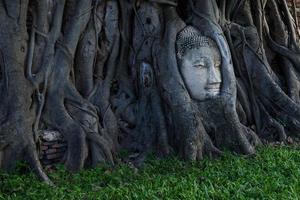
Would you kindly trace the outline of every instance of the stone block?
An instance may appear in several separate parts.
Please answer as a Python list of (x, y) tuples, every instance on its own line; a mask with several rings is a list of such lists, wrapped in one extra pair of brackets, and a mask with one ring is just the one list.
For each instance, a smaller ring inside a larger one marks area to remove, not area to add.
[(58, 152), (57, 151), (57, 150), (53, 148), (49, 149), (46, 151), (46, 154), (50, 154)]
[(44, 145), (43, 145), (39, 148), (43, 151), (44, 151), (48, 149), (48, 146)]
[(45, 130), (41, 131), (41, 136), (42, 140), (46, 141), (47, 142), (58, 141), (62, 141), (63, 139), (62, 134), (60, 132), (49, 130)]
[(57, 143), (53, 145), (52, 144), (52, 148), (58, 148), (56, 149), (65, 147), (68, 145), (65, 143)]
[(47, 155), (47, 159), (51, 160), (54, 159), (62, 158), (64, 154), (65, 153), (56, 153), (54, 154), (49, 154)]

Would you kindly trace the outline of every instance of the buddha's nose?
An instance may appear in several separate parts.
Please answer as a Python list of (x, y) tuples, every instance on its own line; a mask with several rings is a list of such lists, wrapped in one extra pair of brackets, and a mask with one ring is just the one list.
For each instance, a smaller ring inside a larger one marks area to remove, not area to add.
[(208, 84), (212, 85), (216, 84), (220, 84), (221, 82), (220, 72), (219, 74), (217, 70), (219, 70), (213, 66), (211, 66), (210, 68), (209, 66), (209, 71)]

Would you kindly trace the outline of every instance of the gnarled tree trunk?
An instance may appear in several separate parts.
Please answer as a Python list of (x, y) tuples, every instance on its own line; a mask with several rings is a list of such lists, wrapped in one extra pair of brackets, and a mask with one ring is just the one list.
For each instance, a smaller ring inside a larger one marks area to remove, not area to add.
[(290, 138), (298, 138), (300, 127), (299, 83), (300, 51), (295, 23), (285, 0), (150, 0), (146, 1), (138, 0), (0, 0), (0, 123), (0, 168), (12, 169), (19, 160), (26, 160), (44, 181), (51, 183), (43, 171), (38, 156), (41, 133), (46, 130), (53, 130), (61, 133), (69, 146), (63, 161), (69, 170), (76, 171), (86, 166), (94, 166), (102, 162), (115, 164), (118, 159), (118, 152), (125, 150), (135, 155), (130, 157), (138, 165), (148, 153), (154, 153), (159, 156), (178, 155), (185, 160), (200, 160), (205, 156), (220, 156), (225, 149), (248, 155), (255, 153), (255, 148), (258, 144), (278, 141), (283, 142)]

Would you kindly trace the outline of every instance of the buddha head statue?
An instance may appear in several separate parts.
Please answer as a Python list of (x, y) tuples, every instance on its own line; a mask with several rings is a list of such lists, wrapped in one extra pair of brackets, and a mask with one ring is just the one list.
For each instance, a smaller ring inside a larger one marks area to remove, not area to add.
[(221, 55), (219, 50), (215, 41), (210, 38), (206, 36), (201, 35), (198, 30), (191, 26), (186, 26), (182, 31), (178, 33), (176, 43), (176, 49), (178, 65), (183, 79), (192, 99), (202, 101), (210, 99), (215, 97), (220, 94), (222, 78), (221, 75)]

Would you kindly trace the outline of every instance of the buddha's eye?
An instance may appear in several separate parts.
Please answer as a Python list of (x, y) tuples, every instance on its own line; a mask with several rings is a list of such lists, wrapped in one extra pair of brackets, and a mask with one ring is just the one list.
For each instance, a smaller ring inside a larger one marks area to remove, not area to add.
[(210, 62), (209, 58), (203, 57), (202, 57), (198, 59), (194, 62), (193, 63), (193, 67), (198, 68), (204, 68), (208, 67)]
[(205, 64), (197, 64), (192, 67), (199, 68), (204, 68), (205, 66)]
[(205, 60), (197, 62), (193, 65), (195, 68), (202, 68), (206, 67), (206, 63), (203, 61)]

